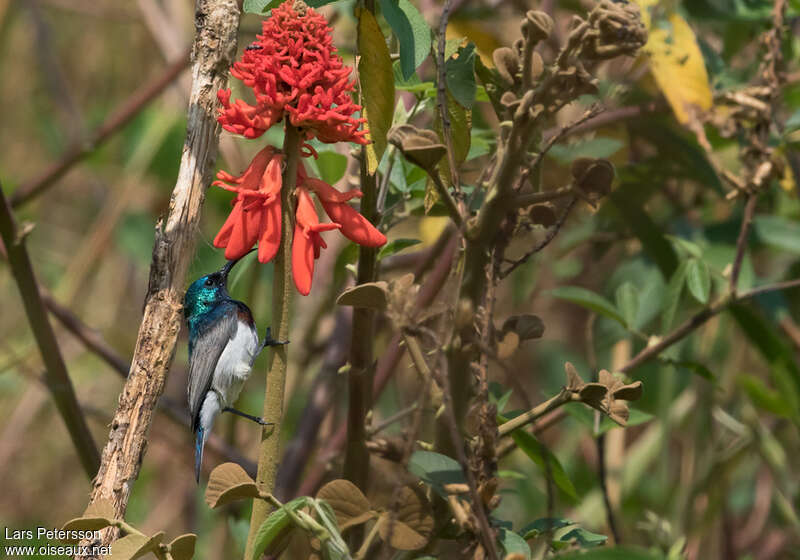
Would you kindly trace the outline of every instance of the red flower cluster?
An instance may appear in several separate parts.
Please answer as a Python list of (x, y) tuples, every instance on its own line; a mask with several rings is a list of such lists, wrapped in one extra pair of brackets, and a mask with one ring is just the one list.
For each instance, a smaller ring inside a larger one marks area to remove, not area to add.
[[(269, 145), (258, 153), (244, 173), (237, 178), (221, 170), (217, 175), (218, 179), (212, 184), (238, 194), (233, 201), (233, 209), (214, 241), (214, 246), (225, 249), (225, 257), (232, 260), (242, 257), (258, 242), (258, 260), (264, 263), (269, 261), (278, 253), (281, 237), (281, 200), (280, 193), (282, 186), (281, 165), (284, 156)], [(296, 219), (292, 247), (292, 268), (295, 285), (300, 294), (306, 295), (310, 292), (315, 260), (326, 245), (320, 234), (323, 231), (338, 229), (349, 239), (364, 246), (377, 247), (386, 243), (386, 237), (365, 218), (347, 203), (350, 199), (363, 196), (359, 189), (342, 193), (323, 181), (308, 176), (301, 163), (298, 168), (296, 193), (297, 199)], [(310, 192), (315, 193), (332, 223), (320, 223)]]
[(287, 114), (292, 125), (302, 129), (307, 139), (313, 137), (327, 143), (345, 141), (367, 144), (366, 131), (358, 129), (366, 119), (356, 119), (351, 116), (362, 108), (354, 103), (350, 95), (354, 88), (354, 82), (350, 80), (350, 68), (345, 67), (332, 44), (331, 29), (323, 17), (301, 3), (294, 4), (289, 0), (272, 10), (271, 17), (263, 22), (262, 33), (245, 51), (241, 60), (236, 62), (230, 73), (254, 90), (257, 105), (252, 106), (241, 100), (230, 103), (231, 90), (219, 90), (218, 97), (224, 108), (219, 121), (226, 130), (250, 138), (257, 138)]
[[(219, 119), (224, 129), (249, 138), (256, 138), (287, 116), (287, 126), (297, 127), (306, 140), (315, 137), (326, 143), (345, 141), (367, 144), (366, 131), (359, 130), (365, 119), (353, 119), (353, 114), (362, 108), (351, 101), (354, 83), (349, 80), (350, 69), (343, 65), (332, 44), (331, 31), (324, 18), (300, 1), (289, 0), (272, 11), (272, 16), (263, 23), (263, 33), (246, 50), (241, 61), (235, 63), (230, 73), (254, 90), (257, 105), (252, 106), (240, 100), (230, 103), (230, 90), (219, 90), (218, 97), (223, 106)], [(260, 151), (243, 174), (237, 177), (223, 171), (218, 172), (214, 185), (236, 193), (230, 215), (214, 240), (214, 246), (225, 249), (226, 259), (236, 259), (244, 255), (258, 242), (258, 260), (264, 264), (274, 258), (281, 245), (281, 214), (282, 164), (286, 155), (269, 145)], [(377, 247), (386, 243), (386, 237), (347, 203), (351, 198), (363, 196), (357, 189), (343, 194), (323, 181), (308, 176), (300, 162), (294, 194), (297, 206), (292, 248), (292, 268), (295, 285), (300, 293), (307, 295), (311, 287), (315, 260), (326, 245), (320, 234), (324, 231), (338, 229), (349, 239), (364, 246)], [(320, 223), (312, 197), (313, 191), (333, 223)], [(315, 152), (306, 144), (306, 151), (299, 155), (308, 156)]]

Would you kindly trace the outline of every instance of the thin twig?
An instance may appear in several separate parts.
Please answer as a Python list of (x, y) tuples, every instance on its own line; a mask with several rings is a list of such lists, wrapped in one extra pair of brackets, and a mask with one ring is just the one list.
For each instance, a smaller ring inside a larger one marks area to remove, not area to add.
[(11, 205), (15, 208), (29, 201), (50, 187), (72, 167), (101, 146), (107, 139), (126, 125), (143, 109), (172, 83), (189, 64), (189, 50), (183, 56), (166, 68), (163, 74), (133, 93), (123, 104), (106, 119), (100, 127), (90, 134), (86, 140), (72, 144), (61, 157), (59, 161), (54, 163), (39, 176), (19, 186), (10, 198)]
[(512, 262), (510, 266), (499, 273), (499, 278), (505, 278), (518, 267), (526, 262), (535, 254), (544, 249), (556, 236), (565, 222), (578, 199), (575, 195), (568, 202), (566, 207), (556, 223), (550, 228), (545, 237), (522, 257)]
[(44, 376), (46, 384), (68, 430), (83, 468), (90, 479), (94, 477), (100, 464), (100, 455), (80, 407), (61, 352), (39, 292), (32, 264), (9, 203), (0, 184), (0, 235), (6, 248), (9, 264), (20, 292), (26, 313), (43, 361), (46, 367)]
[(732, 265), (729, 288), (732, 294), (736, 294), (739, 276), (747, 245), (749, 232), (752, 222), (758, 198), (756, 193), (752, 193), (748, 195), (745, 205), (740, 230), (737, 241), (735, 257)]
[(788, 281), (775, 283), (755, 288), (733, 297), (732, 295), (725, 296), (718, 301), (706, 307), (688, 319), (669, 334), (663, 337), (659, 342), (644, 349), (632, 359), (619, 369), (620, 372), (628, 372), (657, 356), (666, 349), (682, 339), (713, 317), (726, 309), (732, 303), (746, 300), (767, 293), (800, 287), (800, 278)]

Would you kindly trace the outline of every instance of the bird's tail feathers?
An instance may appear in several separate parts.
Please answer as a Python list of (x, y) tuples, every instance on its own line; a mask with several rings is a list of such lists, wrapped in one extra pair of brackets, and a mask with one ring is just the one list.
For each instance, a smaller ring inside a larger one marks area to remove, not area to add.
[(197, 483), (199, 484), (203, 452), (205, 441), (205, 431), (202, 426), (198, 426), (196, 431), (195, 454), (195, 474)]

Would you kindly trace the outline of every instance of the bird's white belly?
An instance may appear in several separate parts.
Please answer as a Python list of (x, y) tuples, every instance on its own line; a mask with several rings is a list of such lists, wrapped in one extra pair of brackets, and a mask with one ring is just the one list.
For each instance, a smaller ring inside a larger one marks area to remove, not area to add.
[(238, 397), (243, 386), (248, 377), (258, 349), (258, 335), (254, 329), (239, 321), (236, 333), (232, 339), (228, 342), (217, 363), (213, 378), (212, 388), (223, 400), (222, 407), (232, 406)]

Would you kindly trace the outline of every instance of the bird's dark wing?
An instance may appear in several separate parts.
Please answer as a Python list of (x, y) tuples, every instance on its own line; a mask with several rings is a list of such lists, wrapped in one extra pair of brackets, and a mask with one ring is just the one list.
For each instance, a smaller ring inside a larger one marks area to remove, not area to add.
[(200, 409), (207, 393), (211, 388), (214, 372), (219, 359), (228, 342), (233, 338), (238, 327), (238, 319), (236, 311), (231, 312), (229, 302), (223, 302), (209, 313), (213, 314), (205, 328), (201, 329), (194, 344), (190, 357), (188, 387), (188, 399), (190, 412), (192, 420), (192, 430), (196, 429), (199, 419)]

